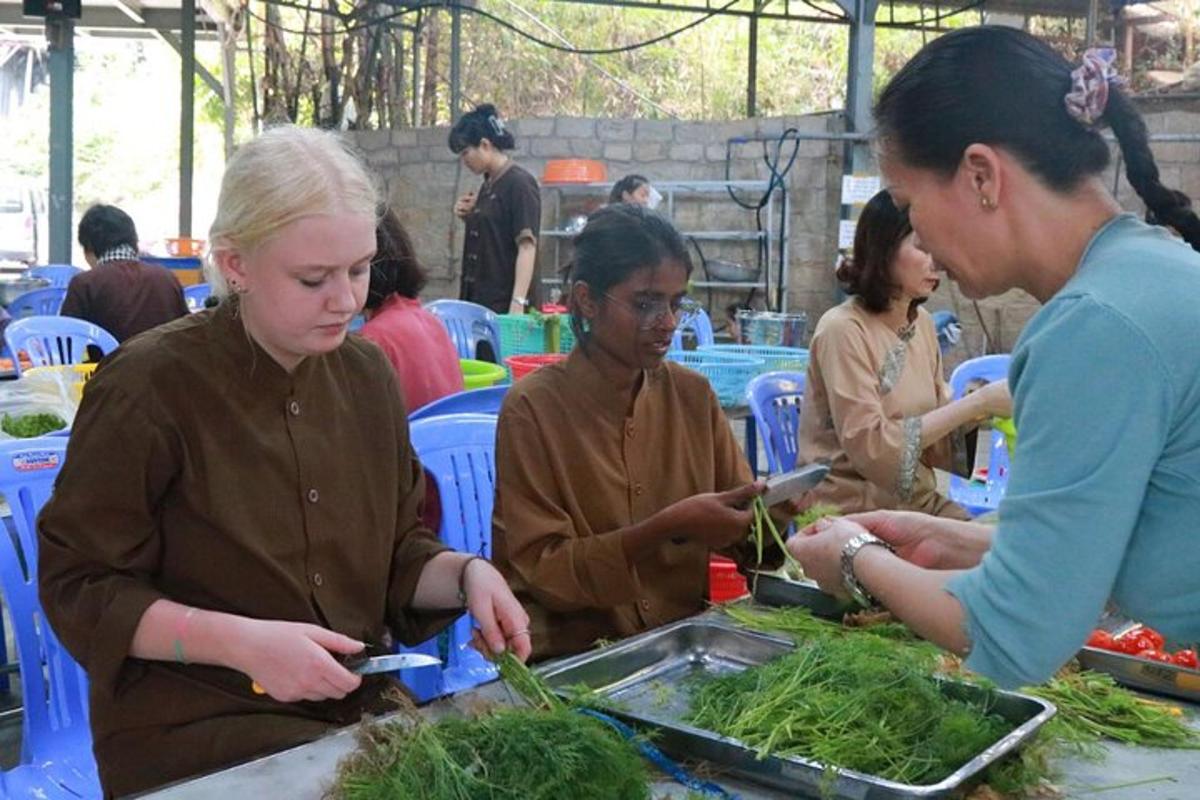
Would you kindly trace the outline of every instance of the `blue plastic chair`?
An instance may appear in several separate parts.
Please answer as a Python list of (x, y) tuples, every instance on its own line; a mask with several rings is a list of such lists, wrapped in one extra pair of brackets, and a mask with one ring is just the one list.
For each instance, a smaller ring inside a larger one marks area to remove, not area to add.
[(684, 331), (692, 330), (696, 339), (697, 347), (715, 344), (715, 339), (711, 321), (705, 310), (701, 308), (694, 313), (683, 317), (679, 321), (670, 346), (671, 350), (684, 350), (683, 341)]
[(0, 443), (0, 488), (13, 515), (5, 520), (8, 535), (0, 535), (0, 583), (11, 618), (20, 668), (20, 681), (24, 701), (22, 757), (19, 766), (0, 774), (0, 792), (6, 797), (49, 797), (98, 798), (102, 796), (92, 750), (92, 741), (88, 717), (87, 680), (84, 671), (62, 646), (45, 619), (38, 596), (36, 515), (49, 497), (66, 454), (67, 440), (57, 436)]
[[(992, 429), (990, 442), (981, 438), (976, 447), (990, 447), (988, 476), (986, 484), (968, 480), (956, 475), (950, 475), (949, 498), (962, 506), (973, 516), (978, 516), (998, 508), (1006, 490), (1010, 466), (1007, 446), (1002, 432)], [(953, 400), (963, 397), (970, 383), (977, 380), (988, 382), (1006, 379), (1011, 358), (1007, 353), (974, 358), (960, 364), (951, 375), (950, 384)]]
[(67, 288), (72, 278), (83, 271), (81, 268), (71, 265), (56, 264), (31, 267), (24, 273), (28, 277), (49, 280), (52, 288)]
[[(119, 344), (112, 335), (93, 323), (69, 317), (53, 316), (34, 316), (14, 321), (5, 328), (4, 335), (9, 351), (15, 355), (23, 349), (34, 366), (47, 366), (83, 363), (87, 355), (88, 345), (95, 346), (105, 355), (116, 349)], [(14, 357), (14, 367), (20, 376), (19, 359)]]
[(797, 463), (799, 422), (806, 378), (805, 373), (793, 372), (770, 372), (758, 376), (749, 382), (746, 391), (747, 401), (763, 440), (768, 472), (772, 474), (792, 471)]
[(476, 413), (498, 415), (509, 384), (460, 392), (446, 396), (427, 404), (409, 415), (410, 422), (433, 417), (464, 413)]
[(183, 288), (183, 294), (185, 302), (190, 312), (195, 313), (201, 311), (205, 308), (205, 301), (210, 297), (212, 292), (210, 284), (206, 283), (201, 283), (189, 286)]
[(500, 332), (496, 314), (484, 306), (464, 301), (448, 300), (435, 300), (424, 307), (440, 319), (447, 330), (460, 358), (478, 359), (477, 350), (480, 342), (487, 342), (492, 350), (493, 359), (499, 363), (500, 352)]
[[(455, 414), (418, 420), (411, 425), (410, 435), (414, 451), (437, 486), (441, 500), (442, 516), (439, 537), (452, 549), (490, 559), (492, 551), (491, 531), (495, 481), (495, 445), (497, 417), (489, 414)], [(465, 613), (451, 627), (445, 666), (440, 677), (440, 688), (429, 687), (432, 669), (402, 671), (402, 678), (423, 701), (427, 692), (451, 693), (467, 689), (492, 680), (497, 676), (496, 668), (470, 646), (475, 620)], [(431, 641), (436, 652), (436, 639), (419, 645), (420, 652), (430, 652)]]
[(34, 316), (57, 316), (65, 299), (67, 289), (54, 286), (32, 290), (17, 297), (9, 304), (7, 311), (14, 320)]

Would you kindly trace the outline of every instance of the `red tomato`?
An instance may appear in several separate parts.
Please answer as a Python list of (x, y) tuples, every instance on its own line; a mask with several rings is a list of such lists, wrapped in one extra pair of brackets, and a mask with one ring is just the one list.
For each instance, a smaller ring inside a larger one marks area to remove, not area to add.
[(1126, 634), (1116, 638), (1114, 642), (1119, 652), (1131, 655), (1139, 655), (1142, 651), (1149, 650), (1157, 650), (1158, 648), (1152, 639), (1139, 632), (1136, 633)]
[(1153, 647), (1156, 649), (1161, 650), (1165, 642), (1165, 638), (1159, 633), (1153, 629), (1147, 626), (1141, 626), (1140, 631), (1142, 635), (1147, 637), (1154, 643)]
[(1088, 647), (1110, 650), (1116, 649), (1113, 636), (1107, 631), (1100, 629), (1096, 629), (1089, 637), (1086, 643)]
[(1147, 660), (1165, 663), (1174, 663), (1171, 655), (1160, 650), (1151, 648), (1140, 651), (1136, 657)]
[(1172, 657), (1172, 660), (1175, 665), (1195, 670), (1200, 668), (1200, 662), (1195, 651), (1190, 649), (1178, 650)]

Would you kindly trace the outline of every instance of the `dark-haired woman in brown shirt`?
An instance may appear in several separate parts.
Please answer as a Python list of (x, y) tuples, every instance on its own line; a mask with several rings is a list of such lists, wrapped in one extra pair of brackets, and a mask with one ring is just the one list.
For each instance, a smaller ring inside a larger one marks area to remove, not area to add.
[[(508, 393), (499, 419), (494, 544), (495, 560), (530, 615), (535, 659), (580, 652), (599, 640), (621, 638), (700, 612), (705, 607), (710, 552), (721, 549), (748, 565), (752, 556), (746, 543), (752, 518), (749, 504), (765, 487), (754, 480), (711, 388), (702, 376), (664, 359), (684, 303), (691, 262), (681, 238), (668, 221), (639, 206), (621, 203), (595, 212), (576, 241), (571, 294), (573, 325), (580, 343), (564, 363), (544, 367), (515, 383)], [(790, 502), (779, 517), (797, 510)]]

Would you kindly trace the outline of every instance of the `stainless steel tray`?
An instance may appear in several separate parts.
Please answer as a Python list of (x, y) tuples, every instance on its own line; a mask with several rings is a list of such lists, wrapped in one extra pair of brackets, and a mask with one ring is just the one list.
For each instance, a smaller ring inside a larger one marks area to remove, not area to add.
[[(693, 618), (634, 637), (608, 647), (547, 665), (540, 672), (552, 688), (565, 695), (573, 687), (586, 686), (612, 703), (612, 714), (653, 733), (656, 745), (676, 758), (705, 760), (728, 772), (782, 790), (818, 796), (873, 800), (880, 798), (929, 798), (949, 796), (974, 780), (982, 770), (1029, 739), (1056, 712), (1053, 705), (1039, 699), (1008, 692), (994, 692), (993, 710), (1013, 725), (1013, 730), (938, 784), (920, 786), (904, 784), (853, 771), (843, 770), (830, 787), (821, 764), (804, 758), (768, 756), (760, 760), (755, 751), (736, 740), (682, 723), (689, 709), (691, 680), (700, 675), (719, 675), (761, 664), (793, 649), (791, 641), (745, 630), (713, 619)], [(946, 690), (964, 697), (987, 691), (981, 688), (947, 681)]]
[(1200, 704), (1200, 672), (1171, 664), (1150, 661), (1121, 653), (1085, 646), (1076, 656), (1084, 668), (1109, 674), (1119, 683), (1131, 687), (1177, 698)]
[(773, 606), (803, 606), (809, 608), (815, 616), (840, 620), (846, 612), (858, 610), (857, 606), (852, 602), (839, 599), (821, 591), (814, 581), (794, 581), (780, 576), (774, 573), (760, 572), (750, 574), (748, 580), (754, 599), (760, 603)]

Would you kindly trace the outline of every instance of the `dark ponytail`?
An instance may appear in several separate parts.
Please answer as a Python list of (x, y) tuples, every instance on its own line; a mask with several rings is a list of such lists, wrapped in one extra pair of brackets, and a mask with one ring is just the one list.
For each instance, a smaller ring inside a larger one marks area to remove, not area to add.
[(1149, 217), (1154, 223), (1173, 227), (1195, 250), (1200, 250), (1200, 219), (1192, 209), (1191, 200), (1184, 193), (1163, 186), (1158, 168), (1150, 148), (1147, 128), (1141, 116), (1128, 97), (1118, 90), (1111, 90), (1103, 119), (1112, 129), (1118, 141), (1126, 166), (1126, 178), (1146, 205)]
[(484, 137), (498, 150), (511, 150), (515, 148), (514, 136), (506, 129), (505, 124), (495, 106), (491, 104), (482, 104), (460, 118), (451, 129), (448, 139), (448, 145), (452, 152), (459, 154), (468, 147), (478, 146)]
[[(948, 176), (956, 172), (966, 147), (975, 142), (1003, 147), (1054, 191), (1068, 192), (1084, 179), (1102, 173), (1110, 161), (1109, 148), (1098, 130), (1079, 122), (1066, 111), (1065, 98), (1071, 87), (1071, 65), (1047, 44), (1026, 32), (1001, 26), (982, 26), (951, 31), (922, 48), (891, 80), (880, 95), (875, 111), (879, 137), (907, 163)], [(1127, 96), (1116, 86), (1109, 85), (1107, 108), (1100, 120), (1113, 128), (1124, 156), (1129, 181), (1158, 221), (1174, 226), (1194, 248), (1200, 250), (1200, 224), (1185, 195), (1161, 186), (1143, 121)]]

